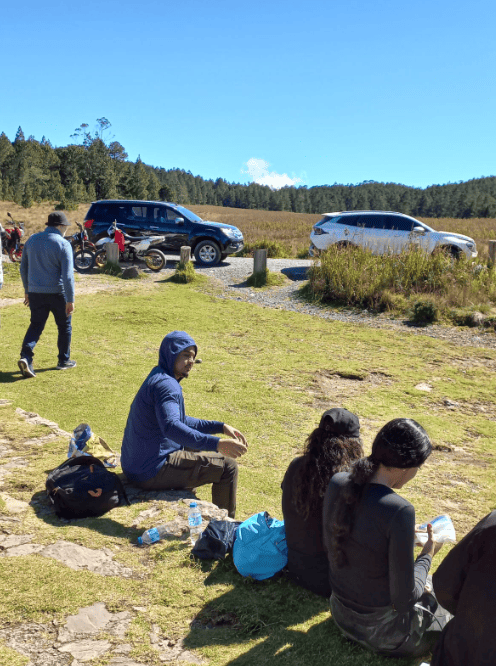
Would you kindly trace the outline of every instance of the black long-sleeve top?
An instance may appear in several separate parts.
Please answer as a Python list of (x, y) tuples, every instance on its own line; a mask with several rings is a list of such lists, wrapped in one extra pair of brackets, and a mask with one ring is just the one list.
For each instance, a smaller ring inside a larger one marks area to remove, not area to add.
[[(355, 519), (350, 537), (344, 547), (349, 563), (340, 569), (330, 559), (329, 579), (332, 589), (343, 602), (356, 610), (370, 609), (392, 605), (400, 613), (408, 612), (422, 595), (432, 560), (431, 555), (423, 555), (414, 560), (415, 512), (412, 504), (385, 485), (371, 483), (365, 486), (355, 514)], [(329, 557), (332, 526), (331, 512), (349, 478), (349, 472), (335, 474), (329, 483), (324, 500), (323, 517), (324, 545)]]
[(281, 485), (282, 491), (282, 508), (285, 524), (286, 541), (288, 548), (288, 569), (290, 574), (297, 583), (321, 596), (329, 597), (331, 593), (328, 577), (328, 562), (322, 539), (322, 511), (320, 507), (306, 518), (299, 514), (293, 502), (295, 485), (295, 478), (304, 463), (304, 457), (300, 456), (292, 461), (287, 470)]
[(434, 591), (440, 604), (455, 616), (446, 626), (436, 647), (431, 662), (432, 666), (494, 666), (496, 662), (496, 511), (493, 511), (478, 523), (447, 555), (433, 576)]

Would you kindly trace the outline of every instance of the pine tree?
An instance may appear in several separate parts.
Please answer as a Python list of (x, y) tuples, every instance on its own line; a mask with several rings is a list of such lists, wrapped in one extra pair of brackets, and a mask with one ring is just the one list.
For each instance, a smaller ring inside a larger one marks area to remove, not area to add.
[(97, 200), (96, 192), (95, 187), (93, 183), (90, 183), (87, 188), (87, 196), (89, 200), (89, 201), (93, 202), (93, 201)]
[(150, 170), (148, 180), (148, 193), (147, 198), (150, 200), (155, 201), (159, 199), (160, 182), (157, 176), (154, 171), (155, 170)]
[(25, 140), (25, 136), (21, 126), (19, 126), (15, 136), (14, 145), (15, 143), (24, 142)]
[(139, 155), (134, 165), (131, 185), (132, 193), (132, 198), (140, 200), (146, 200), (148, 195), (148, 175)]
[(27, 183), (24, 188), (24, 192), (21, 199), (21, 204), (23, 208), (28, 208), (32, 207), (33, 203), (32, 193), (30, 184), (28, 183)]

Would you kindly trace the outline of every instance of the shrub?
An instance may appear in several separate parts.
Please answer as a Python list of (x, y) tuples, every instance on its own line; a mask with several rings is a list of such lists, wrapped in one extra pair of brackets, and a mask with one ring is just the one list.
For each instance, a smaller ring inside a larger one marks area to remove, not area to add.
[(380, 295), (378, 306), (378, 310), (382, 312), (406, 312), (407, 308), (407, 300), (403, 294), (396, 293), (386, 288)]
[(291, 248), (287, 245), (279, 241), (272, 241), (263, 239), (252, 243), (246, 243), (238, 256), (253, 256), (254, 250), (267, 249), (267, 258), (286, 258), (292, 256)]
[(182, 263), (184, 262), (179, 262), (174, 273), (171, 277), (171, 281), (178, 283), (189, 283), (195, 281), (196, 277), (196, 273), (192, 262)]
[(112, 262), (107, 260), (103, 267), (99, 268), (100, 273), (113, 276), (120, 277), (122, 274), (122, 270), (119, 264), (115, 262)]
[(60, 201), (60, 202), (55, 205), (55, 210), (63, 210), (74, 211), (78, 210), (79, 205), (78, 202), (63, 200)]
[(260, 271), (251, 275), (247, 280), (247, 285), (256, 288), (260, 288), (266, 286), (274, 286), (284, 284), (285, 278), (279, 273), (272, 272), (267, 269), (264, 271)]
[(311, 298), (380, 311), (406, 310), (408, 302), (417, 300), (421, 294), (429, 295), (430, 301), (437, 303), (437, 316), (451, 308), (469, 307), (473, 310), (488, 310), (491, 302), (496, 302), (496, 270), (487, 265), (473, 263), (463, 255), (456, 260), (444, 253), (427, 254), (415, 246), (397, 255), (375, 256), (368, 250), (352, 246), (341, 248), (332, 246), (320, 255), (320, 260), (309, 269), (309, 284), (307, 293)]
[(296, 251), (296, 258), (301, 259), (308, 259), (309, 257), (309, 251), (307, 246), (303, 246)]
[(439, 310), (436, 304), (431, 300), (424, 299), (426, 300), (418, 300), (412, 305), (411, 320), (418, 324), (423, 325), (437, 321), (439, 317)]

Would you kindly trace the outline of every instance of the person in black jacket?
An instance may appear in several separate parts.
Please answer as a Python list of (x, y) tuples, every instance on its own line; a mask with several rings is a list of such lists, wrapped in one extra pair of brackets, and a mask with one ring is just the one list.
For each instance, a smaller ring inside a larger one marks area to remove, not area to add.
[(321, 596), (329, 597), (331, 593), (329, 582), (327, 556), (324, 549), (322, 533), (322, 502), (329, 481), (335, 473), (349, 469), (351, 463), (363, 455), (359, 421), (357, 416), (345, 409), (333, 408), (323, 413), (319, 426), (307, 438), (304, 453), (291, 462), (285, 474), (282, 484), (282, 505), (288, 550), (288, 570), (290, 578), (299, 585)]
[(428, 526), (428, 539), (419, 556), (414, 562), (415, 512), (412, 504), (395, 492), (412, 480), (431, 452), (431, 442), (425, 430), (415, 421), (403, 418), (390, 421), (378, 433), (373, 443), (371, 455), (354, 463), (350, 471), (333, 475), (326, 492), (323, 508), (324, 543), (329, 560), (329, 574), (332, 591), (330, 603), (333, 619), (344, 636), (377, 653), (392, 656), (419, 656), (427, 652), (440, 633), (447, 620), (432, 594), (424, 591), (433, 556), (437, 548), (432, 537), (432, 526)]
[(434, 591), (440, 604), (455, 616), (446, 626), (435, 648), (430, 666), (495, 666), (496, 662), (496, 511), (493, 511), (483, 519), (450, 551), (433, 576)]

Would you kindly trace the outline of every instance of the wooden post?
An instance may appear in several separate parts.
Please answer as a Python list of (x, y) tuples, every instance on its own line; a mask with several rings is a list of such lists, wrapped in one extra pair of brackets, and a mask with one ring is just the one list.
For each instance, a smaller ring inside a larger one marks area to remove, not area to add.
[(182, 264), (186, 264), (190, 262), (191, 258), (191, 250), (190, 246), (181, 246), (180, 251), (180, 261)]
[(118, 244), (114, 243), (108, 243), (105, 245), (107, 261), (114, 263), (119, 263), (119, 248)]
[(267, 266), (267, 250), (265, 249), (254, 250), (254, 271), (253, 269), (254, 274), (261, 272), (266, 272)]
[(492, 263), (495, 264), (496, 262), (496, 240), (490, 240), (488, 241), (489, 249), (489, 256)]

